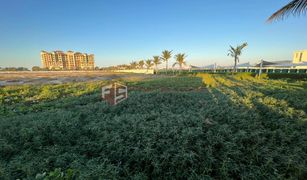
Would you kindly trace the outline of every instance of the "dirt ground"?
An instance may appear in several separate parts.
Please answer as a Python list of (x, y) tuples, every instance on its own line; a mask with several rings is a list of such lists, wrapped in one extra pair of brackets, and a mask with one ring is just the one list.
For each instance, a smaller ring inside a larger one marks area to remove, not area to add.
[(123, 73), (104, 72), (98, 71), (54, 71), (38, 72), (27, 71), (23, 72), (0, 72), (0, 86), (14, 85), (31, 84), (60, 84), (70, 82), (75, 82), (94, 81), (103, 80), (124, 79), (139, 79), (152, 78), (154, 75), (141, 74)]

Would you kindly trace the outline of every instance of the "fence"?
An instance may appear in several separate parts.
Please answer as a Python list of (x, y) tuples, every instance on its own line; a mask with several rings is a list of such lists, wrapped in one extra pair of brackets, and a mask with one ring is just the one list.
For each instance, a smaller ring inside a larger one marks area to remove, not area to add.
[[(251, 68), (240, 68), (236, 70), (236, 72), (241, 73), (256, 73), (258, 74), (261, 70), (261, 73), (274, 74), (303, 74), (307, 75), (307, 69), (293, 68)], [(186, 69), (184, 70), (167, 70), (169, 71), (163, 70), (155, 71), (155, 74), (185, 74), (204, 73), (229, 73), (233, 72), (233, 69)]]

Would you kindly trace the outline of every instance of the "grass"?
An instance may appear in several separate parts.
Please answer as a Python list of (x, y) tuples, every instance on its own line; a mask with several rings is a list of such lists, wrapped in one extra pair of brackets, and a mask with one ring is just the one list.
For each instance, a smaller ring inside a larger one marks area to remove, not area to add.
[(60, 86), (27, 86), (5, 87), (1, 89), (0, 140), (0, 179), (35, 179), (52, 178), (58, 175), (67, 179), (123, 179), (128, 177), (132, 179), (284, 179), (306, 179), (307, 175), (307, 130), (306, 116), (307, 110), (306, 81), (294, 81), (258, 79), (248, 75), (218, 75), (198, 74), (198, 76), (158, 78), (149, 80), (124, 82), (130, 87), (129, 98), (116, 106), (110, 106), (100, 100), (99, 87), (108, 82), (98, 82), (58, 85)]
[(180, 91), (193, 90), (201, 89), (203, 87), (202, 78), (190, 77), (184, 76), (182, 77), (167, 77), (154, 79), (150, 79), (141, 81), (132, 82), (128, 83), (128, 86), (132, 88), (132, 90), (142, 90), (146, 91), (159, 90), (163, 91), (166, 90)]

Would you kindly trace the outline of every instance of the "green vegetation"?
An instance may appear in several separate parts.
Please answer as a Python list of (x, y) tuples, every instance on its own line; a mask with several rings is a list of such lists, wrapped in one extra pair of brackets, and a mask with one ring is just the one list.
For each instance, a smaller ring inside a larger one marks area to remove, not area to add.
[(140, 69), (143, 69), (144, 68), (144, 64), (145, 64), (144, 60), (140, 60), (138, 63)]
[(22, 115), (26, 114), (39, 112), (43, 111), (47, 109), (60, 108), (66, 108), (66, 106), (74, 105), (72, 103), (86, 103), (81, 101), (87, 99), (95, 94), (99, 93), (100, 87), (107, 82), (91, 82), (89, 83), (70, 83), (59, 85), (50, 85), (30, 86), (32, 85), (13, 86), (1, 87), (0, 90), (0, 117), (3, 116)]
[(161, 60), (160, 56), (153, 56), (153, 63), (155, 66), (155, 70), (158, 71), (157, 65), (158, 66), (160, 63), (161, 65)]
[(168, 62), (172, 56), (172, 51), (164, 50), (162, 53), (161, 58), (166, 64), (166, 72), (168, 69)]
[(42, 68), (38, 66), (33, 66), (32, 69), (32, 71), (49, 71), (49, 69), (47, 68)]
[(280, 78), (287, 79), (298, 79), (303, 80), (305, 79), (306, 81), (307, 77), (307, 74), (306, 73), (304, 74), (268, 74), (267, 76), (271, 79), (282, 79)]
[[(153, 56), (153, 58), (151, 59), (137, 61), (133, 61), (128, 65), (122, 65), (114, 66), (106, 68), (106, 69), (110, 70), (119, 69), (144, 69), (144, 65), (145, 66), (147, 70), (154, 68), (155, 71), (158, 72), (158, 65), (162, 64), (162, 61), (165, 62), (166, 67), (165, 69), (166, 75), (168, 71), (168, 63), (170, 59), (171, 61), (173, 51), (165, 50), (164, 49), (161, 56)], [(175, 64), (174, 62), (173, 67), (178, 64), (181, 70), (183, 65), (186, 65), (186, 54), (182, 53), (179, 53), (174, 56)]]
[(239, 63), (239, 58), (242, 53), (242, 50), (249, 45), (246, 43), (241, 44), (243, 45), (239, 45), (236, 47), (230, 46), (230, 47), (229, 51), (228, 56), (230, 56), (234, 58), (234, 72), (237, 72), (237, 63)]
[(141, 81), (127, 81), (129, 89), (129, 98), (116, 106), (110, 106), (100, 100), (100, 87), (108, 82), (73, 83), (62, 85), (18, 86), (1, 88), (0, 141), (0, 179), (99, 179), (124, 179), (128, 177), (132, 179), (259, 179), (307, 179), (307, 116), (307, 81), (294, 80), (290, 81), (280, 80), (258, 79), (249, 74), (224, 75), (220, 74), (199, 74), (195, 76), (188, 76), (157, 78)]
[(292, 1), (273, 14), (273, 15), (266, 21), (271, 22), (278, 19), (282, 19), (286, 17), (290, 14), (296, 15), (300, 15), (305, 13), (307, 9), (307, 0), (292, 0)]
[(145, 65), (147, 70), (148, 70), (154, 65), (152, 60), (150, 59), (149, 59), (145, 61)]
[(29, 69), (24, 67), (6, 67), (4, 68), (0, 67), (0, 71), (29, 71)]
[(137, 68), (138, 64), (136, 61), (134, 61), (130, 63), (130, 68), (133, 69)]
[(186, 61), (185, 60), (187, 56), (183, 53), (178, 53), (180, 54), (176, 54), (175, 57), (176, 61), (173, 65), (173, 67), (178, 64), (180, 68), (180, 70), (182, 70), (182, 66), (185, 65), (186, 65)]

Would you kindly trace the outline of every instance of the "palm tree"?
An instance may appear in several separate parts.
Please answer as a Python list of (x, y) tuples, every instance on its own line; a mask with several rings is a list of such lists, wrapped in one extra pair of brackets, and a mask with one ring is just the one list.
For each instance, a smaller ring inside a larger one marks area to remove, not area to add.
[(157, 67), (160, 63), (161, 65), (161, 58), (158, 56), (153, 56), (153, 63), (155, 66), (155, 70), (157, 70)]
[(268, 20), (268, 22), (271, 22), (278, 19), (282, 19), (290, 14), (297, 15), (299, 15), (305, 13), (307, 9), (307, 0), (292, 0), (291, 2), (273, 14)]
[(144, 60), (142, 60), (138, 62), (138, 66), (142, 69), (144, 68), (144, 64), (145, 64)]
[(135, 69), (137, 67), (138, 63), (134, 61), (130, 63), (130, 67), (131, 69)]
[(164, 50), (162, 53), (161, 59), (165, 62), (166, 62), (166, 73), (168, 69), (168, 61), (172, 56), (172, 51)]
[(178, 53), (180, 54), (175, 55), (176, 61), (173, 65), (173, 67), (178, 64), (181, 70), (182, 70), (182, 66), (185, 65), (186, 65), (186, 64), (185, 60), (187, 56), (183, 53)]
[(228, 56), (230, 56), (234, 58), (234, 70), (236, 73), (237, 68), (237, 64), (239, 61), (239, 57), (242, 53), (242, 50), (249, 45), (246, 43), (242, 43), (244, 44), (240, 45), (235, 48), (231, 46), (230, 47), (229, 51)]
[(149, 59), (145, 61), (145, 65), (147, 69), (147, 72), (153, 65), (153, 64), (152, 60)]

